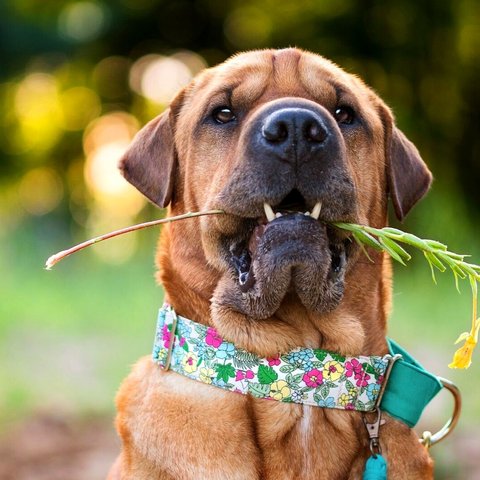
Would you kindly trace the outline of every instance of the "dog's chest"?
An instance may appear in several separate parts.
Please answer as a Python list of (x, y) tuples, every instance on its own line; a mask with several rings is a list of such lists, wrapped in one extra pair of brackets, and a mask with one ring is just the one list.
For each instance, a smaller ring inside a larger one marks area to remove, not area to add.
[(312, 479), (346, 479), (361, 448), (356, 430), (361, 428), (360, 419), (350, 412), (328, 410), (312, 407), (254, 400), (253, 412), (255, 423), (255, 433), (261, 455), (264, 480), (300, 478), (307, 480)]
[(139, 461), (146, 461), (175, 478), (190, 480), (201, 478), (215, 479), (264, 480), (302, 478), (302, 480), (330, 480), (346, 478), (359, 449), (355, 428), (362, 428), (351, 413), (264, 400), (229, 392), (182, 377), (172, 372), (163, 372), (147, 358), (139, 362), (120, 390), (118, 401), (120, 430), (125, 433), (131, 448), (139, 454)]

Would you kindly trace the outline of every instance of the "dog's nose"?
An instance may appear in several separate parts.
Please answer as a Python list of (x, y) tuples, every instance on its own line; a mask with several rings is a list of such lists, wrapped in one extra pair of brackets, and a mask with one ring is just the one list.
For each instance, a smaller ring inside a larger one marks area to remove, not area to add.
[(328, 132), (320, 116), (316, 113), (310, 110), (303, 108), (285, 108), (275, 111), (269, 115), (264, 121), (261, 132), (264, 139), (271, 145), (277, 145), (283, 148), (290, 145), (298, 149), (304, 143), (306, 148), (317, 146), (324, 143), (328, 137)]

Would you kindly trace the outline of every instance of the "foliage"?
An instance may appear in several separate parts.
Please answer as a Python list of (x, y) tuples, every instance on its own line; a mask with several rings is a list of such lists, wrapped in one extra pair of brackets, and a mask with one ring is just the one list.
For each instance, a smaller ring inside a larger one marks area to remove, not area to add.
[(448, 265), (454, 276), (456, 288), (459, 292), (458, 280), (468, 278), (472, 292), (472, 323), (470, 332), (465, 332), (460, 335), (455, 343), (465, 342), (463, 346), (455, 352), (454, 358), (449, 367), (454, 368), (468, 368), (471, 364), (471, 358), (475, 347), (478, 341), (478, 336), (480, 328), (480, 321), (477, 317), (477, 305), (478, 301), (477, 284), (480, 280), (480, 266), (465, 261), (466, 255), (457, 254), (449, 251), (447, 246), (435, 240), (423, 239), (395, 228), (386, 227), (381, 229), (363, 225), (344, 223), (338, 222), (335, 226), (350, 232), (355, 240), (363, 250), (366, 256), (370, 258), (364, 246), (365, 245), (380, 251), (385, 251), (395, 260), (403, 265), (412, 257), (398, 243), (403, 243), (421, 250), (430, 267), (433, 280), (436, 284), (435, 269), (445, 273)]

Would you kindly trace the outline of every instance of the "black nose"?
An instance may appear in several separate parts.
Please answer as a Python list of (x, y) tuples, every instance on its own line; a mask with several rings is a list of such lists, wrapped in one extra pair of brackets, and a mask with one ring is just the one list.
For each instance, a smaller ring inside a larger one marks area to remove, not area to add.
[(285, 108), (272, 112), (264, 121), (262, 131), (262, 135), (267, 142), (271, 144), (278, 144), (299, 145), (306, 143), (307, 148), (309, 144), (321, 144), (325, 142), (328, 137), (328, 132), (320, 116), (313, 111), (303, 108)]

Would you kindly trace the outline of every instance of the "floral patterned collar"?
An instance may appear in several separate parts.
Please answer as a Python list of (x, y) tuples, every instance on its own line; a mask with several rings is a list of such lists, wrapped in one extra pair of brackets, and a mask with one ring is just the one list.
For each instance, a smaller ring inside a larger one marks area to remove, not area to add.
[[(350, 357), (323, 350), (307, 348), (298, 348), (271, 358), (262, 358), (223, 339), (214, 328), (205, 326), (177, 315), (171, 305), (165, 304), (159, 312), (152, 359), (164, 368), (169, 369), (197, 381), (242, 394), (250, 394), (257, 398), (322, 407), (365, 412), (374, 411), (381, 402), (382, 409), (411, 426), (415, 424), (426, 405), (441, 388), (441, 384), (436, 377), (427, 372), (395, 343), (390, 341), (392, 354), (381, 356), (362, 356)], [(417, 408), (412, 410), (412, 393), (407, 386), (399, 386), (400, 379), (403, 385), (413, 381), (416, 395), (420, 387), (422, 399)], [(397, 384), (391, 388), (393, 377), (397, 377)], [(402, 356), (408, 359), (396, 362)], [(421, 379), (425, 388), (420, 386)]]

